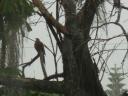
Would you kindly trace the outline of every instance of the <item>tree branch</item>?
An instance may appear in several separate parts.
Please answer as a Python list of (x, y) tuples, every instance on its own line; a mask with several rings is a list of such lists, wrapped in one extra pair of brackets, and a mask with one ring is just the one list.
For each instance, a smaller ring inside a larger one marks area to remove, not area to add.
[(39, 58), (40, 55), (38, 53), (31, 61), (18, 65), (21, 66), (25, 67), (32, 64), (37, 58)]
[(67, 34), (67, 32), (66, 28), (55, 19), (48, 11), (45, 7), (43, 3), (39, 0), (33, 0), (33, 4), (39, 9), (40, 13), (40, 15), (44, 17), (46, 21), (47, 21), (55, 27), (58, 31), (62, 33)]
[(120, 27), (128, 43), (128, 35), (125, 29), (120, 23), (116, 22), (108, 22), (106, 23), (105, 23), (99, 26), (93, 27), (91, 28), (97, 28), (98, 27), (99, 28), (106, 25), (110, 24), (114, 24)]
[(62, 73), (57, 73), (59, 74), (55, 74), (48, 77), (43, 80), (49, 80), (60, 77), (64, 77), (64, 74)]
[(22, 75), (24, 78), (25, 74), (24, 76), (24, 71), (26, 67), (31, 65), (34, 61), (40, 57), (40, 55), (38, 53), (32, 60), (26, 63), (21, 64), (18, 66), (22, 66), (23, 70), (22, 68)]
[(52, 25), (48, 22), (47, 21), (48, 26), (50, 29), (55, 39), (60, 50), (62, 53), (62, 46), (61, 42), (58, 37), (57, 34), (54, 29)]
[(63, 83), (61, 82), (50, 81), (44, 80), (28, 79), (11, 78), (3, 77), (3, 75), (0, 79), (0, 84), (3, 85), (8, 86), (6, 87), (19, 88), (20, 89), (21, 88), (29, 90), (38, 91), (42, 92), (55, 93), (63, 93)]
[(123, 6), (119, 6), (123, 9), (128, 10), (128, 7)]

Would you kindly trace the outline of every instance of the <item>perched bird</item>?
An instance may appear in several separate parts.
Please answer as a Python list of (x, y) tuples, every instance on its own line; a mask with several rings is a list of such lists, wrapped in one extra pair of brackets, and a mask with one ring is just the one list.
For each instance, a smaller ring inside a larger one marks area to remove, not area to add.
[(40, 57), (41, 66), (44, 74), (45, 79), (47, 76), (47, 75), (45, 67), (45, 53), (44, 44), (40, 41), (39, 37), (38, 39), (37, 37), (34, 45), (35, 49)]
[(45, 55), (44, 44), (41, 42), (39, 38), (36, 38), (36, 40), (34, 46), (38, 54), (44, 53), (42, 54)]

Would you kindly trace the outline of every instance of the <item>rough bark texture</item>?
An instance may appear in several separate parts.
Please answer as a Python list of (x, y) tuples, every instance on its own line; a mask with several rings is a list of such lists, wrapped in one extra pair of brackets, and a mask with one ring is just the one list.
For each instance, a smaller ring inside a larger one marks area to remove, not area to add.
[(65, 7), (66, 19), (66, 28), (71, 35), (69, 36), (65, 36), (64, 40), (63, 49), (63, 54), (64, 72), (64, 76), (65, 92), (65, 96), (106, 96), (99, 81), (98, 76), (95, 70), (96, 70), (95, 66), (92, 61), (89, 51), (88, 45), (89, 35), (90, 28), (93, 21), (94, 16), (96, 11), (96, 7), (98, 6), (98, 3), (95, 4), (95, 6), (92, 6), (92, 2), (93, 4), (95, 0), (87, 0), (84, 7), (83, 8), (79, 14), (77, 16), (75, 9), (75, 5), (73, 0), (70, 0), (70, 3), (68, 0), (64, 0), (63, 3), (64, 9)]
[(1, 43), (2, 47), (1, 50), (0, 63), (0, 68), (4, 68), (5, 67), (5, 63), (6, 53), (6, 45), (5, 41), (6, 43), (5, 38), (2, 39), (2, 45)]
[(4, 68), (5, 67), (5, 63), (6, 53), (6, 42), (5, 37), (4, 28), (3, 23), (4, 25), (3, 18), (0, 14), (0, 26), (1, 24), (0, 29), (0, 38), (1, 42), (0, 55), (0, 68)]
[(4, 76), (0, 76), (1, 77), (0, 80), (0, 84), (4, 85), (10, 88), (11, 87), (12, 88), (23, 89), (37, 91), (41, 92), (56, 93), (63, 93), (63, 89), (64, 91), (63, 86), (63, 82), (57, 82), (53, 81), (41, 80), (32, 79), (28, 78), (29, 79), (24, 79), (16, 78), (18, 79), (6, 77)]
[(16, 32), (10, 31), (8, 35), (8, 39), (9, 38), (7, 42), (8, 43), (7, 46), (7, 51), (8, 56), (7, 59), (8, 57), (7, 65), (8, 63), (7, 67), (11, 68), (16, 69), (19, 63), (19, 54), (18, 50), (19, 50), (17, 36)]

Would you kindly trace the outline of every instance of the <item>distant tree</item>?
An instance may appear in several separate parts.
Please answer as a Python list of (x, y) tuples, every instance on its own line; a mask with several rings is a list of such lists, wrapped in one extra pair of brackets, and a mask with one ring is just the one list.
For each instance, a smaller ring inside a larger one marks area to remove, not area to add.
[(124, 75), (120, 72), (121, 68), (116, 66), (116, 65), (112, 68), (111, 69), (109, 80), (111, 83), (107, 85), (109, 89), (108, 91), (107, 89), (107, 94), (110, 96), (121, 96), (121, 92), (124, 85), (124, 84), (120, 82), (125, 79), (121, 76)]

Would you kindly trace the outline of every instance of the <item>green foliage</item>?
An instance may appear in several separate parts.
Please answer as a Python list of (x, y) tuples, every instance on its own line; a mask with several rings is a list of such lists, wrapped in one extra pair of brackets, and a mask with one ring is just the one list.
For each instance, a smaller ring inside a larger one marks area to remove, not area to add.
[(28, 0), (0, 0), (0, 15), (1, 15), (4, 22), (4, 30), (18, 30), (22, 25), (26, 23), (26, 21), (27, 17), (32, 15), (33, 9), (33, 7), (31, 3), (30, 4)]
[(19, 15), (23, 16), (24, 17), (30, 16), (33, 9), (32, 6), (28, 1), (29, 0), (1, 0), (0, 3), (0, 14), (7, 16), (16, 14)]
[(13, 76), (17, 76), (19, 74), (19, 70), (15, 68), (11, 68), (7, 67), (9, 68), (0, 69), (0, 76), (11, 76), (9, 77)]

